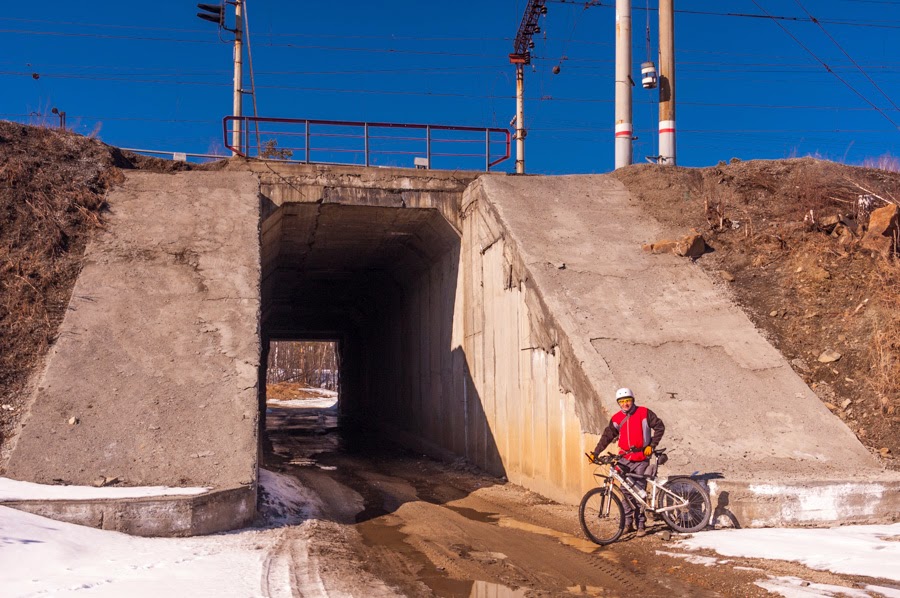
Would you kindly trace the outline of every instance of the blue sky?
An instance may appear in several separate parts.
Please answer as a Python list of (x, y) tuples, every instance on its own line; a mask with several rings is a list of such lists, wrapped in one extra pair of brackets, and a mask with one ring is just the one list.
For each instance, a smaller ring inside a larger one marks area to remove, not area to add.
[[(727, 159), (780, 158), (811, 154), (855, 164), (887, 154), (900, 155), (900, 101), (900, 0), (737, 0), (731, 1), (675, 0), (676, 26), (678, 161), (683, 166), (705, 166)], [(406, 0), (286, 2), (247, 0), (260, 116), (507, 127), (515, 111), (514, 71), (507, 58), (526, 0), (427, 2)], [(152, 2), (79, 2), (49, 0), (39, 3), (7, 2), (0, 20), (0, 118), (25, 122), (54, 122), (50, 107), (67, 111), (69, 126), (118, 146), (194, 152), (223, 152), (221, 118), (231, 112), (231, 46), (218, 40), (214, 25), (197, 19), (195, 2), (164, 0)], [(526, 76), (527, 168), (532, 173), (609, 172), (613, 164), (614, 0), (593, 4), (550, 1)], [(634, 89), (635, 162), (656, 153), (657, 92)], [(657, 60), (657, 0), (634, 0), (634, 79), (647, 56), (646, 25), (649, 5), (652, 59)], [(807, 21), (779, 20), (786, 32), (771, 19), (729, 15), (763, 15), (761, 8), (772, 15)], [(805, 7), (822, 25), (810, 22)], [(498, 169), (512, 170), (512, 159)]]

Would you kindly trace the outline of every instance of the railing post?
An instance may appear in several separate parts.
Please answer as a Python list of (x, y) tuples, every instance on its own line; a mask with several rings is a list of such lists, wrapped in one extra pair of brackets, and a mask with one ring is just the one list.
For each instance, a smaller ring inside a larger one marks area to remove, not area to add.
[(486, 145), (485, 147), (486, 171), (490, 172), (490, 129), (485, 129), (485, 137)]
[(308, 165), (310, 162), (310, 123), (308, 119), (305, 122), (305, 161)]
[(368, 123), (364, 123), (364, 146), (365, 162), (365, 166), (368, 167), (369, 165), (369, 127)]
[(431, 161), (431, 127), (426, 125), (426, 160), (428, 165), (427, 168), (430, 169), (432, 168)]

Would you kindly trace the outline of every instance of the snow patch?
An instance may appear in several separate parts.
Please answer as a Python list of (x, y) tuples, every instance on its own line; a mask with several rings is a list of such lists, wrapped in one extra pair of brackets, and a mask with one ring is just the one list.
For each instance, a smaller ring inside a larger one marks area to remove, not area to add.
[(842, 574), (856, 575), (900, 581), (900, 542), (894, 540), (900, 533), (900, 523), (888, 525), (845, 526), (827, 529), (794, 529), (776, 528), (754, 529), (732, 529), (698, 534), (679, 542), (679, 546), (690, 549), (711, 549), (724, 556), (796, 561), (810, 568)]
[(266, 541), (258, 531), (193, 538), (142, 538), (55, 521), (5, 507), (0, 507), (0, 587), (4, 596), (81, 596), (150, 598), (161, 596), (219, 597), (224, 596), (259, 596), (262, 557)]
[(720, 561), (713, 557), (709, 557), (695, 554), (670, 552), (658, 550), (654, 552), (658, 555), (663, 555), (683, 559), (690, 563), (709, 567), (714, 565), (727, 563), (727, 561)]
[(0, 501), (33, 500), (82, 500), (132, 498), (183, 495), (196, 495), (208, 492), (210, 488), (175, 488), (162, 486), (142, 487), (100, 487), (60, 485), (46, 485), (4, 478), (0, 478)]
[(846, 484), (804, 487), (763, 484), (749, 486), (749, 490), (759, 496), (777, 497), (782, 504), (780, 517), (772, 520), (753, 520), (752, 527), (776, 525), (785, 521), (808, 522), (815, 521), (832, 522), (847, 518), (848, 515), (858, 516), (871, 516), (875, 514), (875, 508), (885, 492), (885, 487), (880, 484)]
[(881, 595), (891, 597), (900, 595), (900, 593), (888, 588), (880, 588), (876, 586), (866, 586), (866, 591), (842, 586), (807, 582), (799, 578), (790, 576), (778, 577), (769, 576), (769, 580), (755, 582), (756, 585), (772, 593), (780, 595), (786, 598), (812, 598), (835, 597), (858, 598), (872, 598), (872, 592), (877, 593), (881, 590), (888, 593), (881, 593)]
[(261, 511), (264, 518), (269, 524), (278, 525), (295, 524), (314, 516), (322, 511), (322, 505), (316, 494), (304, 487), (293, 477), (260, 468), (259, 473)]
[(286, 408), (322, 408), (322, 409), (334, 407), (337, 403), (337, 397), (323, 397), (321, 398), (299, 399), (267, 399), (267, 405), (270, 406)]

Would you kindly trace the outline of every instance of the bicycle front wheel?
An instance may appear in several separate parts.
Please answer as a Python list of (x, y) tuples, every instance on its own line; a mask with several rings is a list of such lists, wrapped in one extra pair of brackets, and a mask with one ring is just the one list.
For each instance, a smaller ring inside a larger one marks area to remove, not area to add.
[(677, 508), (672, 510), (665, 510), (660, 513), (666, 524), (675, 531), (681, 533), (693, 533), (704, 529), (709, 523), (712, 512), (711, 503), (708, 493), (701, 484), (691, 478), (675, 478), (667, 483), (664, 487), (668, 492), (660, 491), (660, 503), (663, 508), (681, 505)]
[(619, 497), (614, 494), (604, 487), (598, 487), (587, 492), (580, 503), (579, 512), (579, 518), (582, 529), (588, 538), (593, 542), (599, 545), (609, 544), (617, 540), (623, 532), (624, 526), (624, 511)]

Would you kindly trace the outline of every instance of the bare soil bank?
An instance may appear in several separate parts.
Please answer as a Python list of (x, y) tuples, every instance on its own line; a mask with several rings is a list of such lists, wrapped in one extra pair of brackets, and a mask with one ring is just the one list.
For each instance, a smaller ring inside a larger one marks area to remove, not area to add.
[[(832, 412), (839, 416), (871, 451), (896, 470), (900, 439), (900, 265), (895, 252), (887, 256), (865, 249), (861, 243), (870, 210), (900, 201), (900, 174), (806, 158), (792, 160), (735, 162), (702, 169), (664, 168), (637, 164), (614, 173), (652, 215), (677, 234), (686, 235), (694, 229), (702, 234), (710, 248), (696, 262), (723, 285)], [(789, 412), (791, 397), (785, 396), (784, 409)]]

